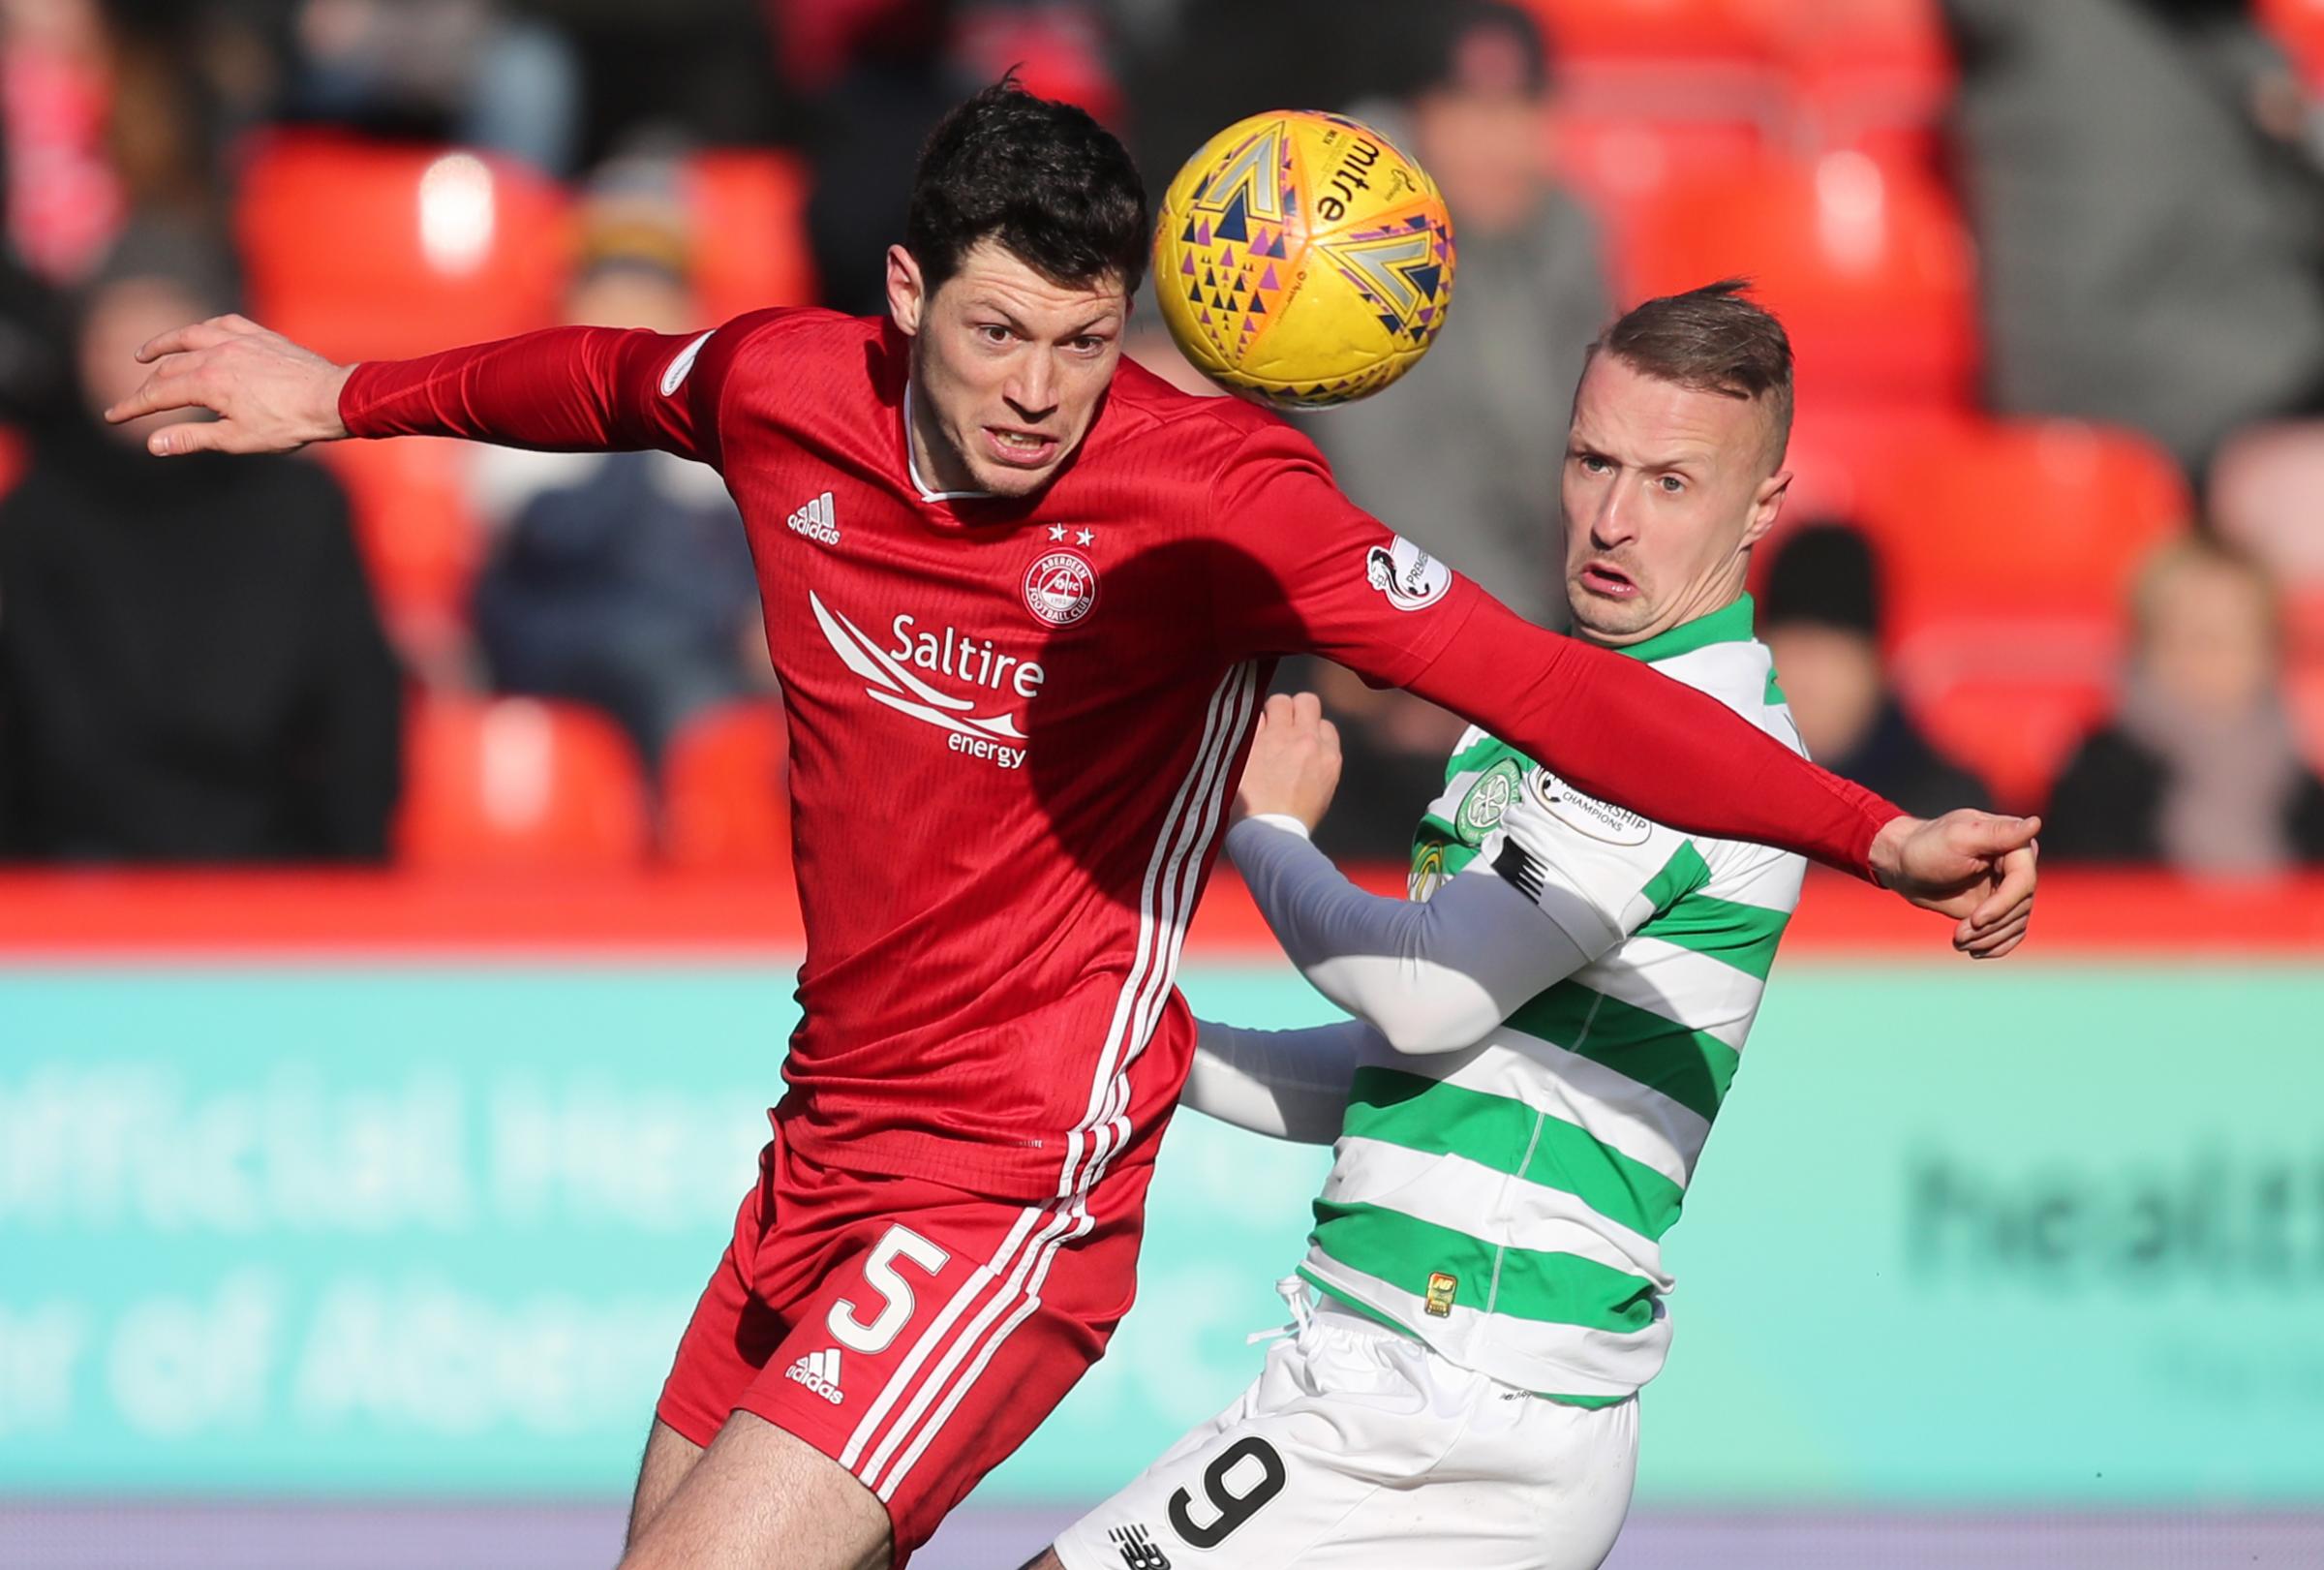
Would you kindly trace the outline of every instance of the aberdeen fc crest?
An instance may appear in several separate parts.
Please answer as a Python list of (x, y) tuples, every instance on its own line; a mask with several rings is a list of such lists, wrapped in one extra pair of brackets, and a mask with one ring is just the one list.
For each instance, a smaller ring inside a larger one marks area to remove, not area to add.
[(1093, 608), (1097, 594), (1097, 571), (1085, 558), (1072, 551), (1057, 550), (1047, 553), (1034, 563), (1024, 578), (1024, 591), (1026, 605), (1037, 618), (1049, 626), (1063, 627), (1080, 621)]

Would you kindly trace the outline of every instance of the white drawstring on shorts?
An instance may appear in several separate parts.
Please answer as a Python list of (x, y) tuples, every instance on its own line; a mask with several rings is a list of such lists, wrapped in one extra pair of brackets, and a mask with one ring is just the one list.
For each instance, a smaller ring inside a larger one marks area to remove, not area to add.
[(1269, 1329), (1253, 1332), (1246, 1337), (1246, 1344), (1254, 1345), (1285, 1337), (1297, 1337), (1308, 1327), (1312, 1313), (1308, 1283), (1295, 1273), (1275, 1282), (1275, 1291), (1284, 1303), (1291, 1316), (1290, 1322)]

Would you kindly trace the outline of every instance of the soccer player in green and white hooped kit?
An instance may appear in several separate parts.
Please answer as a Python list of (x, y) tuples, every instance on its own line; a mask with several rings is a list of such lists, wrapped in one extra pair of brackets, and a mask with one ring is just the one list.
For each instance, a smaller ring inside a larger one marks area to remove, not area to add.
[[(1244, 776), (1228, 848), (1291, 959), (1354, 1019), (1312, 1030), (1268, 1033), (1205, 1023), (1185, 1100), (1209, 1114), (1277, 1137), (1337, 1145), (1305, 1261), (1283, 1286), (1297, 1324), (1245, 1394), (1069, 1530), (1030, 1570), (1409, 1566), (1416, 1554), (1467, 1570), (1586, 1570), (1606, 1556), (1626, 1515), (1636, 1462), (1636, 1391), (1660, 1370), (1670, 1339), (1661, 1244), (1734, 1073), (1805, 867), (1798, 855), (1679, 832), (1586, 795), (1482, 730), (1465, 735), (1416, 835), (1409, 901), (1376, 898), (1351, 885), (1307, 840), (1337, 784), (1337, 737), (1308, 695), (1272, 698)], [(1728, 283), (1640, 305), (1595, 345), (1575, 401), (1564, 469), (1567, 585), (1576, 631), (1712, 695), (1795, 750), (1801, 746), (1743, 588), (1750, 550), (1775, 524), (1786, 487), (1792, 357), (1781, 324)], [(1978, 957), (2014, 949), (2023, 925)]]

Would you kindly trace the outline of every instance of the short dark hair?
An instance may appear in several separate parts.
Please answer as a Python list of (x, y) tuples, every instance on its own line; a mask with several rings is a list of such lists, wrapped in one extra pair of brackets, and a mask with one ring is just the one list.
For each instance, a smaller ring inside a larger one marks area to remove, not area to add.
[(1547, 91), (1553, 63), (1550, 48), (1538, 19), (1531, 12), (1507, 0), (1456, 0), (1437, 12), (1416, 46), (1415, 92), (1473, 90), (1497, 83), (1478, 79), (1510, 60), (1491, 56), (1492, 35), (1498, 34), (1505, 46), (1513, 47), (1518, 72), (1517, 85), (1525, 97), (1538, 99)]
[(1793, 411), (1793, 354), (1784, 326), (1772, 313), (1746, 296), (1749, 280), (1727, 279), (1679, 293), (1651, 299), (1627, 312), (1590, 348), (1589, 354), (1611, 354), (1640, 373), (1692, 389), (1763, 402), (1770, 416), (1769, 463), (1779, 468), (1788, 445)]
[(988, 236), (1053, 283), (1079, 286), (1115, 274), (1132, 293), (1144, 278), (1150, 240), (1149, 209), (1140, 175), (1121, 142), (1080, 108), (1031, 95), (1009, 75), (951, 110), (932, 132), (921, 153), (907, 210), (904, 240), (931, 292), (956, 273), (965, 253)]

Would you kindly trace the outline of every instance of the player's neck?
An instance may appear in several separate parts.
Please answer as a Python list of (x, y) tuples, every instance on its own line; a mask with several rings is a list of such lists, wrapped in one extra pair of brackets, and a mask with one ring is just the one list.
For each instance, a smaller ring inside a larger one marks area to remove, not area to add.
[[(1739, 587), (1703, 597), (1691, 596), (1681, 613), (1669, 621), (1634, 631), (1605, 632), (1592, 629), (1576, 616), (1571, 634), (1581, 641), (1598, 647), (1633, 653), (1647, 645), (1660, 646), (1665, 639), (1734, 611), (1739, 602), (1747, 598)], [(1751, 617), (1747, 610), (1742, 615), (1743, 626), (1748, 627)]]

